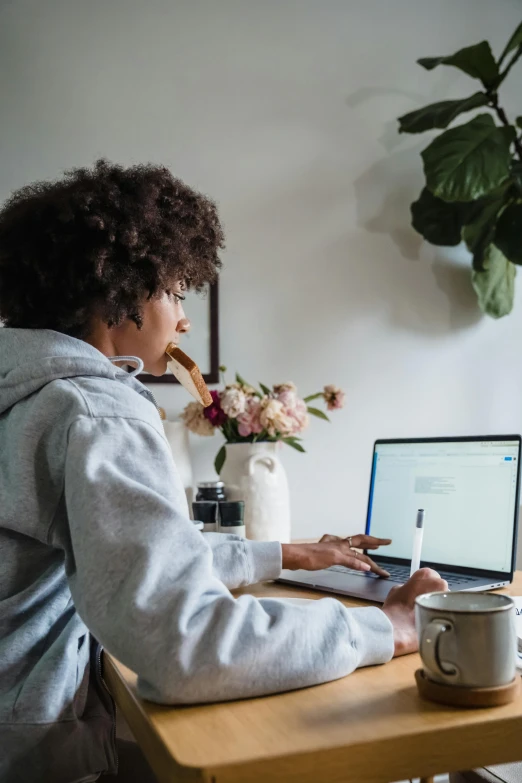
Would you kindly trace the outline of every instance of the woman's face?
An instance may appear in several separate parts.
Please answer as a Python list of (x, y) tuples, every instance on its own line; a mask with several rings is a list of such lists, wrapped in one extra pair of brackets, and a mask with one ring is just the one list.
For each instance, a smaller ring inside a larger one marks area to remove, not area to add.
[(116, 350), (115, 355), (132, 355), (140, 357), (144, 363), (144, 370), (156, 376), (161, 376), (166, 372), (168, 359), (164, 351), (169, 343), (178, 344), (181, 334), (190, 331), (190, 321), (186, 318), (183, 307), (184, 291), (182, 284), (175, 284), (170, 291), (146, 301), (142, 308), (143, 326), (140, 330), (135, 323), (129, 319), (119, 326), (113, 327), (110, 331), (111, 339)]

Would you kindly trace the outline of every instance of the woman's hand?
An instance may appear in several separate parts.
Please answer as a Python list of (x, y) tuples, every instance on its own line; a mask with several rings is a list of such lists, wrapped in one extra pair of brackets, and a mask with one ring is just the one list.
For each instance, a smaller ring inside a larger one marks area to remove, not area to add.
[(357, 535), (346, 538), (330, 535), (324, 535), (318, 543), (286, 544), (282, 545), (284, 569), (295, 570), (301, 569), (312, 571), (324, 569), (334, 565), (339, 565), (362, 571), (371, 571), (384, 578), (389, 577), (389, 573), (379, 566), (369, 557), (356, 551), (354, 547), (374, 550), (391, 543), (391, 539), (381, 539), (364, 535)]
[(404, 655), (417, 651), (418, 644), (414, 612), (416, 598), (420, 595), (430, 592), (444, 592), (448, 590), (448, 585), (435, 570), (423, 568), (415, 572), (411, 578), (403, 585), (392, 588), (382, 608), (392, 623), (394, 636), (394, 656)]

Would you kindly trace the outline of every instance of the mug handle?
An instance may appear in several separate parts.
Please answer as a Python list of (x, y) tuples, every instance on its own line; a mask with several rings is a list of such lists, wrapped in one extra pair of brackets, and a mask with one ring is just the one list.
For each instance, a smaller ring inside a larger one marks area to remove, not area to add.
[(446, 620), (442, 620), (434, 619), (427, 625), (422, 634), (420, 648), (421, 656), (428, 668), (438, 675), (443, 679), (454, 678), (458, 677), (459, 672), (457, 667), (450, 663), (440, 661), (439, 652), (439, 644), (442, 634), (452, 631), (453, 627), (452, 623)]
[(249, 458), (248, 463), (248, 472), (249, 476), (253, 476), (256, 464), (261, 463), (265, 465), (269, 469), (270, 473), (274, 473), (277, 467), (278, 463), (277, 459), (271, 456), (267, 455), (254, 455)]

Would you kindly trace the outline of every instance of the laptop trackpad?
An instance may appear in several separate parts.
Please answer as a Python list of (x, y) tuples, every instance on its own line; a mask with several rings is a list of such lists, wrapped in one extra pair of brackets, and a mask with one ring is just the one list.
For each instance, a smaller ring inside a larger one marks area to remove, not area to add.
[(391, 590), (396, 584), (385, 579), (369, 577), (364, 574), (352, 574), (323, 570), (318, 572), (298, 571), (282, 571), (281, 579), (308, 585), (320, 591), (336, 593), (379, 603), (383, 603)]

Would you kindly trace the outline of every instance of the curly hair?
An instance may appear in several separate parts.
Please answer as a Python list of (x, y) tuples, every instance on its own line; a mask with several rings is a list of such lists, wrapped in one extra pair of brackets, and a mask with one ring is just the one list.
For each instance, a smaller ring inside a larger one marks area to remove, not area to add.
[(51, 329), (81, 338), (87, 336), (93, 316), (98, 315), (111, 327), (129, 318), (142, 328), (141, 309), (144, 301), (169, 290), (173, 283), (180, 281), (188, 288), (200, 291), (205, 284), (214, 282), (221, 265), (218, 253), (224, 246), (224, 237), (214, 203), (175, 178), (166, 168), (150, 164), (125, 168), (99, 159), (92, 169), (78, 168), (66, 172), (63, 178), (55, 182), (38, 182), (14, 192), (0, 212), (0, 319), (9, 327)]

